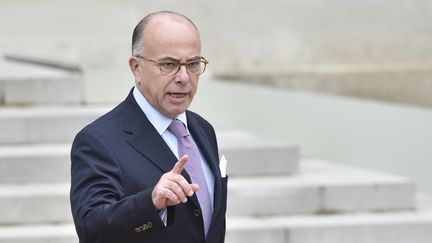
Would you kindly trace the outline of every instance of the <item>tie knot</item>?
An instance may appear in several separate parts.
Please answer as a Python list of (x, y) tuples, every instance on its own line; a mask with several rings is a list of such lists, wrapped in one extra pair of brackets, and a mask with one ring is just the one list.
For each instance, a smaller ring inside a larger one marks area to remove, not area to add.
[(168, 130), (172, 133), (178, 138), (182, 138), (188, 136), (188, 133), (185, 126), (182, 121), (176, 119), (172, 121), (168, 128)]

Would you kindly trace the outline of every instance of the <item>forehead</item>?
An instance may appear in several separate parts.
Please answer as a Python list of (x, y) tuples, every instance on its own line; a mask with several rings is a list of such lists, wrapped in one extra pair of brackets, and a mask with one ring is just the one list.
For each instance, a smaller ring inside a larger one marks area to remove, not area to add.
[(195, 27), (187, 20), (181, 16), (165, 14), (155, 16), (149, 21), (142, 34), (143, 46), (143, 52), (154, 54), (153, 52), (158, 52), (156, 53), (173, 51), (180, 52), (182, 51), (187, 52), (200, 52), (201, 44), (199, 33)]

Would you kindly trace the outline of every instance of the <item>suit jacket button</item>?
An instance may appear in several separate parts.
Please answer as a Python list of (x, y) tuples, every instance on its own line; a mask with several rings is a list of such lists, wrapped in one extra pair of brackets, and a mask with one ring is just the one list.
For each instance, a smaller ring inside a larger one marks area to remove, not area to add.
[(200, 217), (202, 213), (200, 209), (194, 209), (193, 212), (194, 216), (199, 217)]

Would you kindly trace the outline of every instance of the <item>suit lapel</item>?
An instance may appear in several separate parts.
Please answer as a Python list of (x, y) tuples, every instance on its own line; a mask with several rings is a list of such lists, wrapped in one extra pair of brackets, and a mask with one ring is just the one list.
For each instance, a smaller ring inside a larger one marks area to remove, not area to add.
[(131, 92), (125, 101), (124, 105), (123, 114), (124, 118), (123, 123), (124, 131), (127, 135), (126, 138), (128, 143), (144, 156), (151, 162), (165, 173), (171, 170), (177, 160), (176, 156), (171, 151), (163, 139), (147, 118), (138, 105), (133, 97), (132, 92)]

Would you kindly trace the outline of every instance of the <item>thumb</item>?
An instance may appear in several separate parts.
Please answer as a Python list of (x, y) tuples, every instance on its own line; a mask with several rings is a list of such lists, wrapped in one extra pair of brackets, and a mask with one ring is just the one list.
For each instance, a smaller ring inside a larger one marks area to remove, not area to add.
[(192, 190), (193, 192), (197, 192), (199, 189), (199, 185), (195, 183), (193, 183), (191, 184)]

